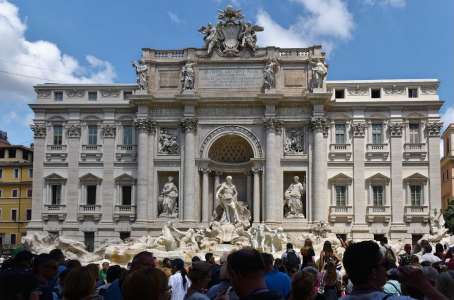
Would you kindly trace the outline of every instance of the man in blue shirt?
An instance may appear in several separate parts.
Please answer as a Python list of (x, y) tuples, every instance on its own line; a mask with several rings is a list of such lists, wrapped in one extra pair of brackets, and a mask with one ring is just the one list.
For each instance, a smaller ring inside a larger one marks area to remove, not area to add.
[(288, 299), (290, 294), (291, 286), (291, 280), (289, 276), (285, 273), (277, 271), (273, 266), (274, 258), (271, 254), (267, 253), (262, 253), (262, 258), (264, 262), (265, 268), (265, 282), (268, 289), (276, 292), (280, 294), (284, 299)]

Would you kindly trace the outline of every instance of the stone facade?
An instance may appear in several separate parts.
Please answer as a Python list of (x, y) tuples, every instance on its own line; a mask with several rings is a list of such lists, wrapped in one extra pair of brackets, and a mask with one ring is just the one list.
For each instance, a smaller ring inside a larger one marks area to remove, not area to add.
[(442, 138), (444, 142), (443, 156), (441, 160), (441, 185), (442, 207), (444, 209), (446, 209), (450, 201), (454, 199), (454, 182), (453, 178), (454, 164), (454, 150), (453, 146), (454, 138), (454, 124), (450, 124), (443, 133)]
[[(429, 219), (441, 208), (440, 195), (439, 130), (435, 130), (439, 121), (439, 109), (442, 104), (437, 95), (438, 80), (402, 80), (324, 81), (325, 57), (320, 46), (298, 49), (237, 47), (226, 52), (225, 48), (168, 50), (143, 49), (142, 56), (136, 67), (139, 85), (78, 85), (44, 84), (35, 87), (38, 97), (36, 103), (30, 105), (34, 112), (35, 153), (33, 187), (33, 216), (28, 231), (42, 230), (95, 244), (106, 238), (158, 234), (165, 222), (173, 218), (160, 216), (163, 188), (170, 176), (177, 188), (175, 224), (182, 228), (207, 226), (214, 216), (216, 190), (227, 175), (231, 175), (238, 190), (238, 199), (248, 206), (254, 222), (281, 226), (288, 232), (309, 231), (320, 221), (328, 223), (331, 231), (357, 239), (372, 238), (374, 234), (409, 240), (429, 231)], [(303, 217), (284, 218), (284, 194), (296, 175), (306, 189), (302, 199)], [(272, 85), (264, 85), (269, 66), (273, 61)], [(56, 141), (56, 135), (62, 135), (62, 142)]]

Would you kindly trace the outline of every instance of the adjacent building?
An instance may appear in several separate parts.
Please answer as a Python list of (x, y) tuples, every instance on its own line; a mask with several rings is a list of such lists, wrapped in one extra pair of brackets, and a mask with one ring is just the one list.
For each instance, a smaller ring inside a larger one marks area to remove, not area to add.
[(21, 237), (25, 235), (27, 223), (31, 220), (32, 212), (31, 212), (33, 165), (33, 149), (19, 145), (11, 145), (8, 141), (6, 132), (0, 131), (0, 250), (12, 248), (21, 242)]
[(450, 124), (446, 129), (442, 135), (443, 143), (444, 147), (443, 152), (443, 156), (441, 160), (441, 185), (442, 207), (444, 209), (446, 209), (450, 200), (454, 200), (454, 182), (453, 178), (454, 162), (454, 148), (453, 150), (454, 142), (454, 124)]
[[(242, 12), (225, 10), (216, 26), (227, 38), (218, 40), (211, 25), (202, 28), (205, 38), (205, 48), (189, 48), (173, 50), (143, 49), (140, 61), (136, 64), (137, 84), (86, 85), (76, 84), (42, 84), (35, 86), (37, 101), (30, 105), (35, 114), (33, 129), (35, 150), (33, 189), (33, 213), (29, 231), (45, 231), (83, 241), (91, 247), (108, 238), (159, 234), (163, 224), (172, 219), (179, 228), (208, 226), (218, 205), (216, 195), (217, 189), (228, 175), (232, 176), (239, 198), (250, 210), (252, 222), (283, 227), (288, 233), (308, 232), (322, 220), (333, 232), (355, 239), (368, 239), (385, 235), (392, 239), (416, 240), (429, 231), (431, 217), (440, 213), (440, 124), (439, 111), (442, 103), (437, 94), (439, 80), (433, 79), (360, 80), (326, 81), (325, 55), (320, 46), (305, 48), (256, 47), (255, 31), (264, 29), (243, 22)], [(290, 215), (286, 192), (295, 179), (304, 186), (292, 201), (301, 201), (296, 213)], [(170, 212), (163, 199), (174, 205)]]

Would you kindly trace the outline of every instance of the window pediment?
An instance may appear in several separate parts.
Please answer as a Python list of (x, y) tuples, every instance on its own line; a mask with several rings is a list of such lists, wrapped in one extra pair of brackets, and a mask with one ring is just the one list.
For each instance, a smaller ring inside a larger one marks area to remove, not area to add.
[(343, 173), (340, 173), (332, 177), (328, 180), (329, 184), (333, 185), (334, 184), (351, 184), (353, 180), (352, 178), (347, 175)]
[(91, 173), (89, 173), (80, 177), (79, 179), (81, 183), (94, 183), (99, 184), (102, 180), (102, 178), (96, 176)]
[(115, 178), (115, 183), (118, 184), (135, 184), (136, 182), (136, 178), (133, 177), (128, 174), (124, 173), (123, 174)]
[(56, 173), (52, 173), (44, 178), (47, 183), (62, 183), (66, 182), (67, 179), (63, 177)]
[(404, 177), (404, 182), (421, 183), (426, 183), (428, 180), (429, 179), (425, 176), (419, 173), (415, 173), (411, 175), (405, 178)]
[(383, 183), (387, 184), (390, 182), (390, 178), (380, 173), (377, 173), (373, 175), (366, 179), (366, 182), (370, 184), (375, 183)]

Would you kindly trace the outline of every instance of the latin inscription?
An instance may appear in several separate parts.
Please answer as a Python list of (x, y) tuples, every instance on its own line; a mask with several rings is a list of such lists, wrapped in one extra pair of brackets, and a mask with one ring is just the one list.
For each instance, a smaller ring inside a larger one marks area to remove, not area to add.
[(236, 88), (240, 89), (255, 88), (260, 88), (263, 83), (263, 70), (250, 68), (244, 69), (224, 69), (218, 68), (220, 69), (200, 69), (199, 74), (199, 88)]
[(176, 88), (178, 87), (179, 79), (179, 72), (177, 71), (160, 71), (159, 74), (159, 86), (162, 88)]
[(285, 70), (284, 73), (284, 82), (286, 87), (301, 87), (306, 85), (306, 71), (302, 69), (297, 69), (299, 70)]

